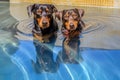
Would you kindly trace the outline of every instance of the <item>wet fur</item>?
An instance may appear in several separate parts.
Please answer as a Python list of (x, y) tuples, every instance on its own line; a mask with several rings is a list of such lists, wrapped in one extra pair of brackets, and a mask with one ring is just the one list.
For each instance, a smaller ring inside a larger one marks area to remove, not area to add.
[[(33, 13), (34, 17), (34, 25), (35, 25), (32, 31), (33, 33), (34, 38), (33, 41), (36, 51), (37, 55), (36, 53), (36, 62), (32, 61), (33, 68), (34, 68), (37, 73), (46, 72), (56, 72), (57, 70), (57, 64), (53, 59), (53, 53), (52, 49), (53, 49), (56, 38), (56, 34), (58, 29), (58, 26), (55, 20), (54, 19), (52, 14), (56, 11), (57, 11), (57, 10), (54, 5), (46, 4), (35, 4), (28, 6), (28, 14), (30, 17)], [(43, 7), (42, 6), (45, 8), (46, 8), (50, 9), (50, 13), (51, 11), (50, 15), (46, 15), (48, 14), (44, 12), (44, 14), (42, 15), (41, 14), (39, 15), (37, 15), (36, 11), (39, 7)], [(42, 19), (40, 18), (44, 18), (48, 23), (48, 18), (50, 19), (49, 26), (48, 26), (44, 28), (44, 25), (42, 25), (41, 27), (41, 22), (38, 25), (38, 18), (40, 21), (42, 21)], [(42, 16), (41, 17), (40, 17), (38, 16)]]
[[(53, 17), (53, 13), (57, 11), (57, 10), (54, 5), (50, 4), (32, 4), (34, 5), (30, 5), (27, 7), (28, 13), (28, 14), (30, 17), (33, 13), (34, 17), (34, 24), (35, 26), (32, 31), (33, 33), (34, 38), (40, 41), (41, 42), (49, 42), (49, 40), (52, 36), (56, 35), (56, 33), (58, 29), (58, 25), (56, 21), (55, 21)], [(43, 24), (41, 23), (46, 22), (47, 23), (45, 28)], [(43, 10), (45, 11), (42, 11)], [(47, 10), (49, 11), (46, 11)]]

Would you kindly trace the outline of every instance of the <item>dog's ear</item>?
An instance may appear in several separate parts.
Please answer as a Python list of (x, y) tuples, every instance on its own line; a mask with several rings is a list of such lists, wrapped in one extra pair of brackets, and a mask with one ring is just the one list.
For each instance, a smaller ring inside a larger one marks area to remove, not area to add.
[(58, 11), (56, 7), (52, 4), (50, 4), (50, 6), (52, 9), (52, 11), (53, 13)]
[(31, 17), (33, 12), (34, 12), (35, 7), (40, 4), (35, 4), (27, 6), (27, 12), (29, 17)]
[(31, 18), (32, 12), (33, 5), (29, 5), (28, 7), (27, 5), (27, 11), (29, 18), (30, 16)]
[(83, 9), (78, 9), (78, 11), (81, 19), (83, 17), (85, 12), (84, 11)]
[(56, 19), (61, 20), (62, 16), (62, 11), (57, 11), (59, 12), (55, 12), (55, 19), (58, 18)]

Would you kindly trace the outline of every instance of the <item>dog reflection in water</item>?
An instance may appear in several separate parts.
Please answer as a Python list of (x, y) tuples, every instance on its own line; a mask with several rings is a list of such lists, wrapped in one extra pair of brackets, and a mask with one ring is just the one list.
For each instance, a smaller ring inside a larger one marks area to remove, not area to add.
[(37, 55), (36, 59), (37, 59), (35, 64), (33, 61), (33, 66), (35, 70), (37, 73), (46, 72), (56, 72), (58, 68), (58, 67), (57, 63), (53, 60), (53, 53), (52, 49), (53, 47), (53, 43), (48, 44), (47, 42), (47, 44), (43, 43), (45, 44), (40, 44), (40, 42), (39, 41), (35, 41), (34, 39), (34, 44), (36, 49)]
[(81, 62), (82, 61), (83, 61), (82, 57), (80, 53), (79, 47), (80, 43), (79, 37), (77, 37), (73, 39), (68, 41), (68, 39), (66, 38), (64, 39), (62, 45), (62, 49), (59, 53), (57, 58), (57, 62), (60, 63), (62, 62), (67, 63), (72, 63), (77, 64)]

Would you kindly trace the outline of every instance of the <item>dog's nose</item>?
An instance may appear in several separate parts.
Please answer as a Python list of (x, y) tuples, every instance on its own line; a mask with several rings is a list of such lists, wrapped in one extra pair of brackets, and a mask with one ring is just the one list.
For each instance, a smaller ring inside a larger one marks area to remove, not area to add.
[(42, 24), (45, 25), (48, 23), (45, 21), (43, 21)]
[(70, 28), (73, 28), (74, 26), (74, 24), (70, 23)]

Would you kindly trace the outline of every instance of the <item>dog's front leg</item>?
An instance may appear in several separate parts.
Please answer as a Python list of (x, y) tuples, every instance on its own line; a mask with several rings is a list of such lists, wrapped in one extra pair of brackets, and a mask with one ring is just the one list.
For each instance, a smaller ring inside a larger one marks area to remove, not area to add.
[(74, 31), (69, 34), (69, 38), (72, 39), (76, 37), (79, 37), (80, 33), (80, 31)]
[(43, 43), (44, 43), (43, 37), (41, 36), (39, 36), (35, 33), (33, 34), (36, 39)]

